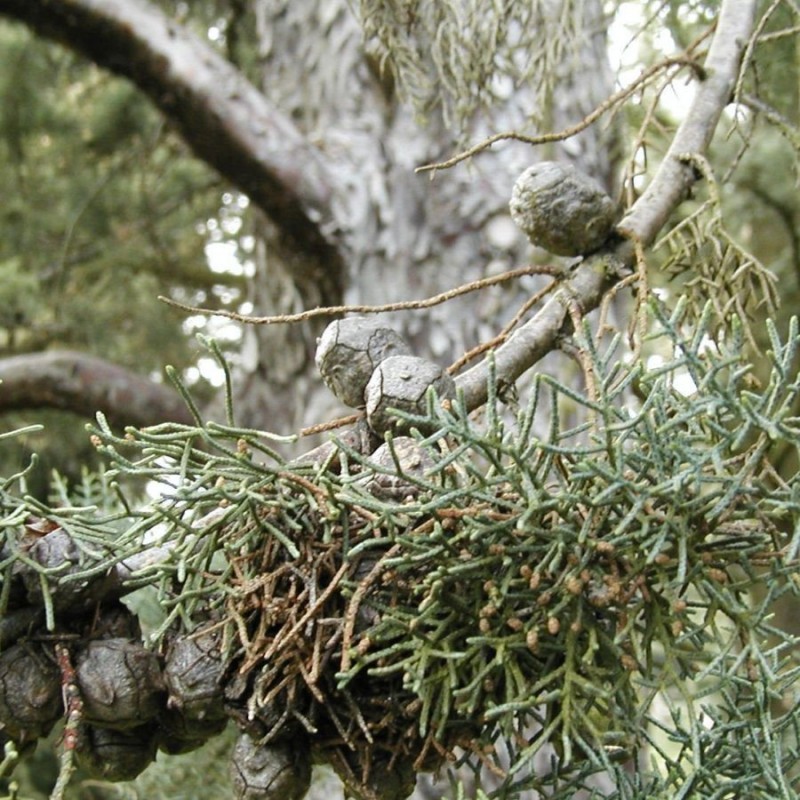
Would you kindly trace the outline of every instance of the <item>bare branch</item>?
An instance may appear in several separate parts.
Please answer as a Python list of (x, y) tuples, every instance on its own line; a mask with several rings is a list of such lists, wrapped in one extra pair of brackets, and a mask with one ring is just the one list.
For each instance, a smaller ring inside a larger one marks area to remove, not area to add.
[[(605, 292), (621, 276), (624, 263), (606, 255), (593, 255), (580, 265), (574, 274), (529, 322), (519, 327), (513, 335), (490, 356), (494, 360), (496, 375), (503, 383), (512, 384), (527, 370), (556, 347), (557, 340), (567, 328), (570, 322), (569, 308), (571, 300), (584, 315), (598, 306)], [(466, 404), (469, 409), (477, 408), (486, 402), (490, 362), (486, 359), (456, 378), (457, 386), (464, 394)]]
[(339, 189), (327, 162), (288, 119), (233, 66), (205, 42), (175, 22), (146, 0), (0, 0), (0, 13), (23, 22), (38, 34), (61, 42), (105, 68), (134, 82), (170, 120), (195, 153), (240, 189), (277, 224), (295, 250), (325, 262), (327, 279), (338, 272), (342, 258), (334, 237), (337, 228), (330, 202)]
[[(706, 152), (723, 110), (731, 100), (743, 52), (753, 30), (756, 0), (724, 0), (705, 64), (706, 78), (698, 84), (694, 99), (651, 183), (623, 219), (617, 229), (626, 239), (586, 259), (577, 268), (574, 274), (531, 321), (522, 326), (493, 354), (498, 378), (507, 383), (513, 383), (542, 357), (554, 348), (558, 337), (570, 328), (570, 304), (585, 314), (598, 306), (605, 292), (635, 265), (635, 246), (649, 246), (698, 177), (687, 156), (701, 156)], [(489, 362), (485, 360), (457, 378), (457, 386), (463, 391), (468, 408), (477, 408), (486, 401)]]
[(68, 351), (52, 351), (0, 359), (0, 412), (29, 408), (51, 408), (69, 411), (93, 418), (97, 411), (102, 411), (112, 424), (141, 427), (169, 421), (191, 424), (193, 420), (180, 395), (170, 387), (153, 381), (104, 360), (80, 353)]

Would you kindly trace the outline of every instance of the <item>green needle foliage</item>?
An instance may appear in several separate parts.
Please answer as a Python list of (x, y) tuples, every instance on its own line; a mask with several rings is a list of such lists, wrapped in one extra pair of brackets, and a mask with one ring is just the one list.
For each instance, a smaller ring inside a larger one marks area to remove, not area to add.
[[(771, 327), (770, 381), (758, 390), (743, 357), (745, 334), (734, 324), (721, 346), (708, 346), (714, 311), (710, 303), (690, 338), (683, 336), (684, 303), (671, 313), (653, 303), (650, 344), (672, 357), (656, 369), (620, 358), (616, 341), (604, 350), (584, 332), (575, 337), (590, 371), (591, 396), (541, 374), (513, 420), (495, 390), (481, 415), (468, 415), (457, 401), (443, 406), (431, 395), (428, 416), (409, 420), (429, 435), (415, 434), (427, 470), (379, 466), (345, 436), (326, 459), (286, 462), (276, 451), (278, 437), (218, 424), (160, 425), (116, 438), (102, 423), (94, 435), (114, 466), (106, 481), (134, 476), (161, 483), (162, 495), (143, 509), (120, 503), (116, 512), (100, 514), (96, 506), (47, 509), (4, 493), (2, 526), (9, 541), (31, 510), (66, 529), (80, 545), (84, 566), (68, 575), (42, 574), (42, 585), (56, 598), (61, 582), (87, 581), (136, 554), (153, 553), (131, 584), (156, 586), (165, 617), (153, 641), (170, 631), (214, 625), (221, 631), (231, 707), (262, 722), (268, 740), (307, 735), (318, 756), (358, 783), (380, 764), (405, 764), (422, 771), (463, 762), (492, 776), (490, 797), (513, 797), (532, 789), (566, 800), (598, 773), (613, 774), (619, 798), (791, 798), (799, 788), (796, 642), (769, 621), (776, 600), (798, 590), (796, 565), (800, 542), (800, 482), (780, 478), (768, 464), (772, 448), (800, 445), (800, 421), (791, 415), (800, 387), (795, 368), (800, 332), (795, 319), (784, 342)], [(577, 406), (585, 422), (562, 428), (558, 409)], [(402, 481), (403, 491), (389, 495), (375, 488), (386, 475)], [(8, 547), (2, 566), (6, 575), (25, 553)], [(551, 414), (548, 436), (535, 435), (540, 415)], [(49, 603), (48, 624), (58, 626), (58, 605)]]

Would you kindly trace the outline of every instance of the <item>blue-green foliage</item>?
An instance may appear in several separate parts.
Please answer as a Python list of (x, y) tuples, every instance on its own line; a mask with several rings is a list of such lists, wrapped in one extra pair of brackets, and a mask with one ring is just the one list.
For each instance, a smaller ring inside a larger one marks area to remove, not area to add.
[[(244, 704), (256, 715), (279, 704), (270, 735), (279, 738), (286, 719), (306, 719), (320, 753), (392, 754), (426, 768), (457, 745), (475, 765), (498, 758), (491, 796), (512, 797), (530, 788), (567, 800), (597, 772), (614, 776), (616, 798), (795, 797), (799, 787), (795, 641), (769, 621), (776, 603), (797, 592), (796, 564), (800, 540), (800, 482), (779, 477), (769, 462), (774, 447), (799, 447), (796, 359), (800, 335), (794, 320), (784, 341), (770, 328), (769, 379), (760, 388), (742, 359), (742, 338), (734, 324), (722, 346), (712, 346), (705, 334), (710, 312), (688, 339), (682, 334), (680, 305), (672, 315), (653, 304), (650, 346), (665, 358), (649, 370), (642, 359), (620, 360), (615, 343), (603, 350), (585, 334), (579, 337), (591, 397), (548, 376), (537, 376), (525, 405), (511, 421), (495, 390), (481, 415), (467, 414), (457, 401), (444, 408), (432, 396), (422, 429), (437, 432), (415, 438), (432, 466), (422, 474), (406, 469), (398, 454), (394, 470), (343, 444), (322, 462), (286, 462), (275, 450), (277, 438), (227, 425), (160, 425), (117, 439), (102, 423), (94, 435), (114, 464), (108, 480), (134, 475), (160, 485), (162, 494), (146, 506), (121, 505), (102, 516), (96, 507), (48, 509), (4, 493), (5, 575), (25, 555), (11, 547), (24, 509), (57, 522), (81, 542), (86, 568), (62, 580), (84, 580), (149, 547), (160, 554), (133, 582), (157, 587), (166, 618), (159, 632), (213, 620), (225, 630), (226, 656), (250, 682)], [(406, 482), (407, 492), (388, 496), (374, 490), (375, 476), (393, 472)], [(583, 422), (562, 429), (558, 409), (568, 406)], [(550, 414), (548, 435), (535, 435), (537, 420)]]

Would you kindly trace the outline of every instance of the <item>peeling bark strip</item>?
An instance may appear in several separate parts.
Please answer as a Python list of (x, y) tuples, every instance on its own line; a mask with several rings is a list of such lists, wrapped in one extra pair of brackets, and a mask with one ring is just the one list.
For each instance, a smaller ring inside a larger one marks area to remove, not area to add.
[(340, 294), (343, 261), (335, 237), (339, 230), (331, 210), (331, 199), (339, 189), (321, 152), (236, 69), (207, 44), (145, 0), (0, 0), (0, 14), (22, 21), (36, 33), (66, 45), (101, 66), (134, 82), (168, 118), (197, 155), (239, 188), (275, 222), (294, 250), (309, 256), (320, 265), (320, 278), (332, 285), (325, 302)]
[(102, 411), (113, 425), (143, 427), (166, 421), (192, 424), (193, 420), (184, 402), (176, 391), (104, 360), (71, 351), (53, 351), (36, 354), (29, 354), (0, 360), (0, 412), (37, 407), (47, 407), (69, 411), (93, 418), (97, 411)]

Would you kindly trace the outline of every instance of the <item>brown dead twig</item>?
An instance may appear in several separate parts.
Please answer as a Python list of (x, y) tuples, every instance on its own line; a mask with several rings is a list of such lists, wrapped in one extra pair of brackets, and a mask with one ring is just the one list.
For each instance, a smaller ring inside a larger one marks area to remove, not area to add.
[(713, 27), (699, 37), (680, 55), (666, 58), (646, 69), (631, 83), (610, 96), (579, 122), (560, 131), (531, 136), (512, 131), (495, 134), (462, 152), (446, 160), (417, 167), (416, 172), (433, 172), (437, 170), (450, 168), (488, 149), (497, 142), (511, 140), (535, 146), (567, 140), (577, 135), (592, 125), (601, 117), (642, 89), (657, 76), (673, 67), (690, 67), (701, 80), (704, 76), (704, 68), (692, 54), (703, 40), (711, 34)]
[(532, 275), (543, 275), (560, 276), (563, 271), (561, 267), (550, 265), (530, 265), (466, 283), (428, 298), (375, 305), (347, 305), (319, 307), (292, 314), (255, 317), (224, 309), (207, 309), (190, 305), (162, 296), (157, 299), (168, 305), (190, 313), (211, 316), (219, 316), (249, 324), (262, 325), (295, 323), (322, 316), (336, 317), (345, 314), (371, 314), (410, 310), (426, 309), (446, 302), (459, 296), (522, 277)]

